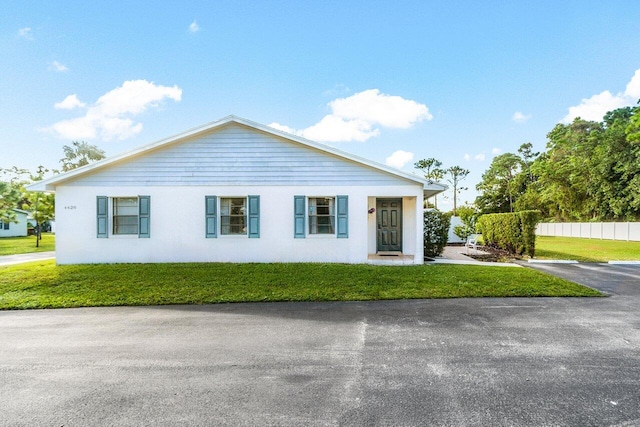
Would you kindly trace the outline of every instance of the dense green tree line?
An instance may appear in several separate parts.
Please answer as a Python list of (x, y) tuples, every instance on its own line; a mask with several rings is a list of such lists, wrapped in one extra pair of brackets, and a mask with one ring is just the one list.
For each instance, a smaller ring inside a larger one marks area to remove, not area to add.
[(558, 124), (548, 133), (546, 151), (541, 154), (532, 152), (532, 145), (528, 143), (521, 146), (517, 153), (506, 153), (496, 157), (476, 188), (480, 193), (475, 202), (478, 209), (483, 213), (508, 212), (533, 209), (540, 210), (543, 218), (559, 221), (640, 220), (640, 107), (625, 107), (607, 113), (601, 122), (586, 121), (578, 118), (569, 124)]

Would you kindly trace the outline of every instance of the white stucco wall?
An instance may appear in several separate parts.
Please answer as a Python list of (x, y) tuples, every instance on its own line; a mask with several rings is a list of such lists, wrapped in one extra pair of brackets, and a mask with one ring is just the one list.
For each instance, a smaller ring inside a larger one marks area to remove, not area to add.
[(4, 230), (4, 226), (0, 227), (0, 237), (14, 237), (27, 236), (27, 214), (19, 212), (16, 212), (16, 218), (18, 222), (16, 223), (13, 222), (9, 223), (9, 230)]
[[(415, 264), (422, 264), (422, 210), (415, 207), (422, 206), (422, 185), (349, 186), (343, 183), (335, 186), (326, 185), (320, 186), (131, 186), (118, 187), (102, 186), (57, 186), (56, 191), (56, 259), (59, 264), (90, 263), (143, 262), (319, 262), (366, 263), (368, 255), (376, 252), (375, 215), (369, 215), (367, 210), (375, 206), (375, 197), (403, 197), (403, 254), (415, 255)], [(308, 236), (303, 239), (294, 239), (294, 194), (312, 197), (349, 195), (349, 237), (345, 239), (323, 235)], [(260, 196), (260, 238), (255, 239), (244, 236), (220, 236), (213, 238), (205, 238), (205, 195), (232, 197)], [(96, 196), (122, 197), (145, 195), (151, 196), (150, 238), (139, 238), (135, 236), (114, 236), (110, 234), (108, 238), (97, 238), (96, 223)]]

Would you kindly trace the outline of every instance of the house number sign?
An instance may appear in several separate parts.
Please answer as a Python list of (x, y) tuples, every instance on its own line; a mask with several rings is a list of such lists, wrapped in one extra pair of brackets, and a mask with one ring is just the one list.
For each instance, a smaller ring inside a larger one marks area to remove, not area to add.
[(64, 209), (69, 210), (73, 210), (77, 209), (77, 206), (73, 205), (67, 205), (69, 206), (64, 206)]

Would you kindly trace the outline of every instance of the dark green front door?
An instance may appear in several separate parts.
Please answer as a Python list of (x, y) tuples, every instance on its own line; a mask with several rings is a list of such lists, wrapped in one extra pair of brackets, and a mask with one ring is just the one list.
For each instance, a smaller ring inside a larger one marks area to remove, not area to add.
[(402, 252), (402, 199), (377, 199), (376, 205), (377, 221), (377, 252)]

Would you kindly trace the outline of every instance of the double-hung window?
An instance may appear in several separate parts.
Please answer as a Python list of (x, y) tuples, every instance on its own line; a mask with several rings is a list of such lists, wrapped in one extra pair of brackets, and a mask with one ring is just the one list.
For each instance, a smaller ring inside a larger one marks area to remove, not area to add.
[(139, 216), (138, 201), (138, 197), (119, 197), (117, 198), (113, 198), (113, 229), (112, 231), (114, 235), (138, 235), (138, 220)]
[(221, 227), (220, 231), (221, 235), (246, 235), (247, 231), (246, 198), (220, 198), (220, 213)]
[(335, 234), (335, 198), (331, 197), (308, 198), (309, 234)]

